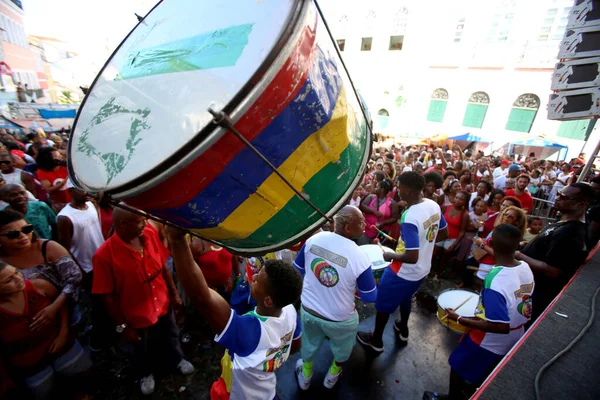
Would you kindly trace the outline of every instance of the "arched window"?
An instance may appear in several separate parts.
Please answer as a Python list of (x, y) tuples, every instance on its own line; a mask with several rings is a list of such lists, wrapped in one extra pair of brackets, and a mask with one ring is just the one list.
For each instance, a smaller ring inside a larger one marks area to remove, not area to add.
[(540, 99), (536, 94), (527, 93), (518, 97), (513, 104), (505, 129), (515, 131), (529, 133), (538, 110), (540, 105)]
[(448, 91), (442, 88), (437, 88), (439, 89), (434, 90), (431, 97), (429, 108), (427, 116), (427, 120), (433, 122), (443, 122), (444, 117), (447, 104), (448, 100)]
[(474, 92), (470, 97), (467, 106), (462, 125), (467, 127), (480, 128), (482, 127), (489, 104), (490, 100), (488, 95), (484, 92)]
[(384, 110), (383, 108), (378, 111), (375, 124), (378, 129), (378, 131), (380, 131), (386, 128), (388, 124), (389, 120), (389, 113), (385, 108)]

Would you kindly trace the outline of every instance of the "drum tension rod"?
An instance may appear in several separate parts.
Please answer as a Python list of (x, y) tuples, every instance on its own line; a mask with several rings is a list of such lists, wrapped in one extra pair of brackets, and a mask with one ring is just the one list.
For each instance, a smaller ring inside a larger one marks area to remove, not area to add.
[(333, 222), (332, 218), (328, 216), (318, 208), (303, 194), (292, 185), (265, 156), (248, 141), (233, 125), (231, 118), (225, 113), (223, 111), (217, 112), (210, 108), (207, 110), (214, 118), (212, 122), (230, 131), (248, 147), (252, 151), (266, 163), (272, 170), (276, 174), (283, 180), (285, 184), (295, 192), (297, 196), (301, 198), (304, 201), (319, 214), (329, 222)]

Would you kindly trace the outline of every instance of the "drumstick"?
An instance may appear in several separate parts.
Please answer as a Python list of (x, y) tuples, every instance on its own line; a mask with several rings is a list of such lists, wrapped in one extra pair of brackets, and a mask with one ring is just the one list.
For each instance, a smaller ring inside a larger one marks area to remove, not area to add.
[(377, 228), (376, 225), (371, 225), (370, 228), (377, 231), (385, 237), (390, 240), (397, 242), (397, 240), (396, 240), (382, 231)]
[[(461, 307), (469, 301), (473, 296), (474, 295), (471, 295), (462, 302), (455, 308), (454, 309), (455, 312)], [(444, 321), (449, 315), (450, 314), (447, 314), (441, 318), (440, 321)]]
[(374, 241), (374, 243), (378, 245), (382, 251), (383, 252), (385, 253), (386, 252), (382, 245), (381, 246), (380, 242), (378, 238), (375, 238)]

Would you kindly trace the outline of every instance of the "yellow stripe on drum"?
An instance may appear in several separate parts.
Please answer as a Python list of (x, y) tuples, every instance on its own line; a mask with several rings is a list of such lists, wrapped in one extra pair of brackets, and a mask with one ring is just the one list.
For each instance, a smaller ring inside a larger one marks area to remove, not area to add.
[[(288, 158), (277, 170), (292, 183), (294, 187), (300, 190), (316, 174), (329, 163), (338, 161), (342, 152), (347, 148), (350, 142), (347, 131), (348, 108), (344, 87), (339, 96), (330, 122), (305, 140)], [(200, 235), (212, 239), (217, 240), (237, 238), (241, 239), (246, 238), (268, 221), (288, 203), (295, 193), (273, 172), (249, 198), (216, 227), (212, 228), (192, 230)]]

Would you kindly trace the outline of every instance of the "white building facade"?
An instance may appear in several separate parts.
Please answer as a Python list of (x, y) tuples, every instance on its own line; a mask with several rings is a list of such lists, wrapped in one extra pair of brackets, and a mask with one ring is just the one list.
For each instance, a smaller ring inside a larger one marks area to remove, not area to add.
[(321, 0), (321, 6), (353, 79), (375, 119), (375, 131), (399, 136), (428, 135), (455, 135), (467, 132), (494, 139), (495, 148), (518, 137), (541, 135), (569, 146), (569, 156), (577, 156), (584, 142), (573, 138), (583, 138), (589, 121), (560, 122), (547, 120), (547, 107), (552, 73), (573, 0), (457, 0), (453, 1), (383, 0), (360, 1), (354, 0)]

